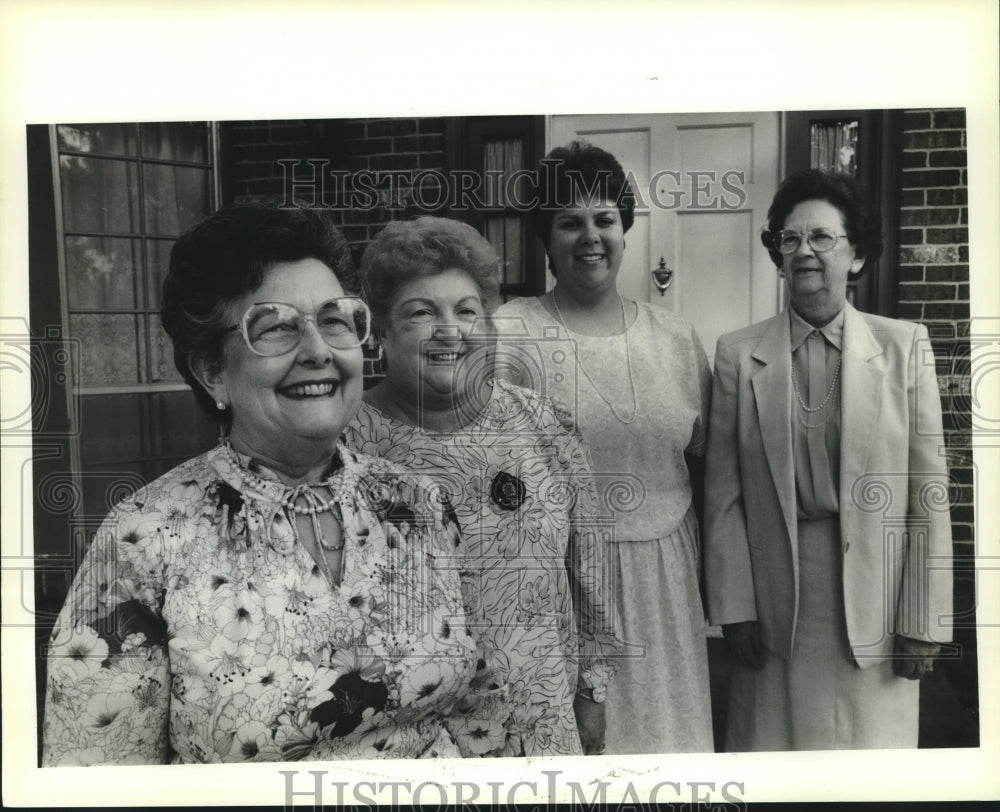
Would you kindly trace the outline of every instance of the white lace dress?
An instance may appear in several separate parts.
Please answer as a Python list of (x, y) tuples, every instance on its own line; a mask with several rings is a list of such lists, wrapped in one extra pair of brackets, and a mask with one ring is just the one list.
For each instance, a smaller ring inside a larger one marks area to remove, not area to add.
[(614, 531), (609, 556), (614, 576), (615, 597), (628, 651), (607, 693), (607, 752), (617, 754), (713, 751), (705, 616), (699, 591), (700, 547), (684, 453), (703, 455), (712, 376), (705, 353), (690, 324), (671, 312), (642, 303), (627, 335), (637, 402), (634, 410), (624, 336), (592, 337), (566, 331), (534, 297), (509, 301), (494, 314), (501, 338), (497, 357), (501, 375), (524, 386), (534, 388), (571, 409), (591, 450), (602, 509), (614, 518)]

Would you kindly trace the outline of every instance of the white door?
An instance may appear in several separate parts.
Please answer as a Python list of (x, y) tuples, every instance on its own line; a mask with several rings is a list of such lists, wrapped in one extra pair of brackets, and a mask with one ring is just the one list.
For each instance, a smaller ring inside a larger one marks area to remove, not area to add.
[[(766, 224), (766, 212), (776, 190), (779, 173), (780, 133), (778, 113), (714, 113), (710, 114), (609, 115), (551, 116), (547, 130), (547, 150), (580, 137), (613, 153), (634, 180), (637, 202), (635, 223), (625, 237), (627, 246), (618, 283), (623, 295), (680, 312), (694, 325), (711, 358), (718, 336), (776, 314), (780, 306), (780, 287), (776, 270), (758, 236)], [(654, 285), (651, 273), (662, 257), (675, 272), (669, 289), (662, 296)]]

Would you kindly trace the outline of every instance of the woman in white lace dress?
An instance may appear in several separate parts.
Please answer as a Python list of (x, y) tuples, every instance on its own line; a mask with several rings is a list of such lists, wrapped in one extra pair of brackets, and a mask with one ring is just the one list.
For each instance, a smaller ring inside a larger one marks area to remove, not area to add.
[(624, 234), (633, 222), (634, 200), (621, 167), (610, 153), (578, 141), (550, 152), (540, 173), (532, 224), (545, 246), (557, 285), (541, 297), (517, 299), (499, 308), (495, 318), (502, 337), (499, 362), (505, 376), (569, 406), (592, 452), (601, 505), (613, 527), (609, 556), (627, 651), (607, 696), (607, 752), (615, 754), (713, 751), (704, 610), (698, 588), (700, 560), (697, 502), (711, 377), (705, 353), (691, 325), (669, 311), (623, 298), (615, 284), (625, 247)]

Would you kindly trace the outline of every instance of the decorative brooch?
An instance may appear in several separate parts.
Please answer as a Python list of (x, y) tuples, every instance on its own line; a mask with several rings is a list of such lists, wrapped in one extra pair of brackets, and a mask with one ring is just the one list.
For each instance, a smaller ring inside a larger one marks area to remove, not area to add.
[(526, 498), (526, 488), (521, 480), (507, 472), (501, 471), (493, 478), (490, 489), (490, 497), (493, 503), (505, 510), (516, 510), (522, 505)]

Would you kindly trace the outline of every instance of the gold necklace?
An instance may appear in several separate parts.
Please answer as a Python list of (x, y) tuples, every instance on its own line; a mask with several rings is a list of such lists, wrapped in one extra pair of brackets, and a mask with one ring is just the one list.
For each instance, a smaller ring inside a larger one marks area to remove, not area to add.
[[(628, 425), (634, 422), (638, 412), (637, 395), (633, 375), (630, 348), (629, 331), (626, 319), (624, 300), (619, 291), (618, 295), (621, 307), (622, 321), (625, 338), (627, 370), (629, 383), (632, 395), (633, 408), (631, 417), (626, 418), (619, 414), (613, 403), (602, 392), (586, 368), (581, 353), (577, 352), (577, 361), (580, 368), (591, 385), (619, 422)], [(563, 317), (557, 301), (555, 289), (551, 293), (551, 299), (560, 323), (569, 334), (569, 329)]]

